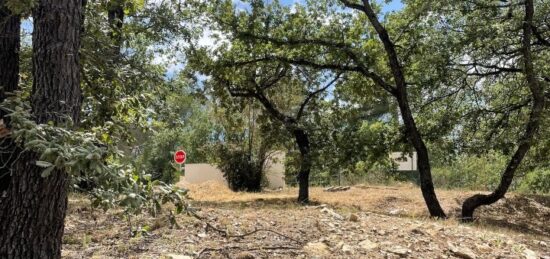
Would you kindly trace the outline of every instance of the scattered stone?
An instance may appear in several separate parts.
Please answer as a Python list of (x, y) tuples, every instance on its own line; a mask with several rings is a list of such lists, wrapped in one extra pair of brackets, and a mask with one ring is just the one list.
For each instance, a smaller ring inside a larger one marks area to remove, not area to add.
[(456, 247), (451, 244), (447, 244), (449, 245), (449, 249), (453, 255), (454, 255), (460, 258), (467, 259), (475, 259), (476, 257), (475, 253), (471, 250), (469, 248), (465, 248), (461, 247), (460, 248)]
[(387, 251), (394, 254), (399, 255), (401, 257), (407, 257), (410, 252), (412, 252), (409, 249), (401, 247), (402, 246), (395, 246), (397, 247), (393, 247), (388, 250)]
[(538, 257), (537, 253), (532, 250), (531, 250), (527, 248), (525, 248), (523, 252), (524, 255), (526, 259), (538, 259)]
[(257, 256), (253, 256), (255, 255), (249, 252), (244, 251), (237, 254), (238, 255), (234, 258), (239, 259), (255, 259), (256, 257)]
[(399, 209), (393, 209), (389, 211), (389, 214), (392, 215), (397, 215), (401, 212), (405, 210)]
[(203, 238), (207, 237), (207, 234), (205, 233), (200, 233), (196, 235), (199, 236), (197, 237)]
[(311, 243), (307, 243), (303, 248), (303, 249), (308, 255), (313, 256), (326, 256), (331, 254), (327, 245), (321, 242), (309, 242)]
[(348, 254), (348, 255), (352, 253), (353, 249), (352, 247), (346, 244), (345, 243), (342, 247), (342, 251), (346, 254)]
[(359, 220), (359, 218), (356, 214), (352, 213), (351, 213), (348, 219), (350, 220), (348, 221), (354, 222), (358, 222)]
[(344, 245), (344, 242), (342, 241), (340, 241), (336, 246), (335, 248), (338, 249), (342, 249)]
[(193, 259), (191, 258), (193, 257), (184, 255), (172, 254), (168, 254), (164, 256), (169, 259)]
[(337, 213), (332, 210), (333, 209), (327, 208), (326, 207), (322, 209), (321, 212), (331, 215), (332, 217), (338, 220), (344, 220), (344, 217)]
[(363, 249), (367, 251), (375, 249), (379, 247), (379, 245), (377, 243), (373, 242), (368, 239), (364, 239), (366, 240), (361, 241), (358, 245)]
[(429, 234), (419, 228), (415, 228), (410, 231), (414, 234), (423, 235), (429, 235)]

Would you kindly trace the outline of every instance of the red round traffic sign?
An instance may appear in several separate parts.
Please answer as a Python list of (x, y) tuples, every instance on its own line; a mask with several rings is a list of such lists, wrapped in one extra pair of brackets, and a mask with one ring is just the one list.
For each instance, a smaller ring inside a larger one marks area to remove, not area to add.
[(177, 164), (181, 164), (185, 163), (186, 159), (186, 154), (183, 150), (179, 150), (175, 152), (174, 156), (174, 160)]

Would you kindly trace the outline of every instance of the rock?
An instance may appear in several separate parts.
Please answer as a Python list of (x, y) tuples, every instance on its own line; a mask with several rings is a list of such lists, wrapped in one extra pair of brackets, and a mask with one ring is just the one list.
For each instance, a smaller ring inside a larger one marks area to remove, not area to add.
[(363, 249), (367, 251), (375, 249), (379, 247), (379, 245), (378, 244), (367, 239), (361, 241), (358, 245)]
[(327, 245), (321, 242), (309, 242), (311, 243), (307, 243), (303, 248), (303, 249), (308, 255), (313, 256), (326, 256), (330, 255), (330, 252)]
[(237, 254), (235, 258), (238, 259), (254, 259), (257, 257), (252, 254), (253, 253), (247, 252), (239, 252), (241, 253)]
[(389, 214), (392, 215), (397, 215), (404, 210), (401, 209), (393, 209), (389, 211)]
[(338, 220), (344, 220), (344, 217), (337, 213), (332, 210), (333, 209), (327, 208), (326, 207), (322, 209), (321, 212), (331, 215), (332, 217)]
[(393, 247), (388, 250), (387, 251), (394, 254), (399, 255), (401, 257), (407, 257), (410, 252), (412, 252), (409, 249), (401, 247), (402, 246), (395, 246), (397, 247)]
[(164, 256), (170, 259), (193, 259), (191, 258), (193, 257), (184, 255), (172, 254), (168, 254)]
[(345, 243), (342, 247), (342, 251), (346, 254), (348, 254), (348, 255), (352, 253), (353, 249), (352, 247), (346, 244)]
[(526, 259), (538, 259), (537, 253), (532, 250), (525, 248), (523, 252), (523, 256), (524, 255)]
[(207, 237), (207, 234), (205, 233), (200, 233), (196, 235), (199, 236), (197, 237), (203, 238)]
[(429, 235), (429, 234), (418, 228), (415, 228), (410, 231), (414, 234), (423, 235)]
[(345, 242), (341, 241), (334, 247), (337, 249), (342, 249), (343, 245), (344, 247), (344, 243)]
[(471, 250), (469, 248), (465, 248), (461, 247), (460, 248), (456, 247), (451, 244), (447, 244), (449, 245), (449, 249), (454, 256), (465, 259), (475, 259), (476, 257), (475, 253)]
[(352, 222), (357, 222), (359, 221), (359, 217), (355, 214), (353, 213), (352, 212), (349, 216), (348, 220)]

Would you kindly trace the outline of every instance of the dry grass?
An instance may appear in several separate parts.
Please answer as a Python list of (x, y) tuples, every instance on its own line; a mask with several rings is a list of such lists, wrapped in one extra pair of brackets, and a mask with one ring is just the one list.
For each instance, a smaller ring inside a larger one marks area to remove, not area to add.
[[(320, 187), (310, 187), (310, 198), (314, 203), (329, 204), (338, 207), (344, 207), (355, 208), (361, 210), (387, 214), (398, 209), (400, 215), (406, 215), (415, 217), (428, 216), (420, 190), (415, 186), (411, 184), (402, 184), (390, 187), (384, 186), (373, 186), (361, 185), (353, 186), (350, 190), (343, 192), (326, 192)], [(268, 202), (271, 200), (295, 200), (298, 191), (297, 188), (286, 188), (280, 191), (270, 191), (258, 193), (233, 192), (226, 186), (217, 182), (207, 182), (200, 184), (189, 184), (181, 182), (177, 185), (190, 190), (190, 197), (195, 201), (212, 203), (213, 202), (219, 203), (252, 202), (261, 201)], [(474, 193), (470, 191), (459, 191), (439, 190), (437, 193), (443, 207), (453, 214), (459, 206), (459, 202), (469, 195)]]
[[(479, 211), (487, 220), (473, 225), (464, 225), (455, 220), (439, 221), (429, 219), (419, 189), (411, 185), (387, 186), (355, 186), (345, 192), (325, 192), (320, 188), (311, 188), (310, 196), (314, 202), (326, 204), (346, 218), (352, 213), (359, 217), (359, 221), (338, 220), (321, 210), (320, 206), (300, 206), (295, 201), (297, 188), (257, 193), (234, 193), (224, 185), (214, 182), (192, 185), (179, 182), (179, 186), (190, 190), (189, 195), (201, 215), (212, 224), (233, 234), (240, 234), (259, 228), (274, 230), (304, 242), (324, 242), (331, 247), (331, 256), (325, 258), (387, 258), (387, 250), (396, 245), (407, 247), (412, 250), (411, 258), (434, 258), (441, 254), (451, 255), (447, 247), (449, 242), (476, 250), (480, 257), (492, 258), (500, 256), (520, 257), (525, 246), (543, 255), (549, 254), (550, 244), (549, 232), (544, 220), (548, 218), (548, 197), (531, 198), (519, 195), (517, 199), (511, 197), (504, 203)], [(226, 238), (213, 231), (207, 231), (204, 223), (186, 215), (176, 215), (181, 229), (171, 228), (166, 215), (156, 218), (143, 214), (132, 218), (133, 226), (146, 226), (151, 230), (142, 236), (130, 237), (128, 224), (120, 210), (102, 211), (90, 208), (90, 204), (85, 197), (74, 195), (70, 197), (70, 205), (65, 228), (63, 258), (162, 258), (169, 254), (197, 256), (204, 249), (224, 249), (201, 254), (200, 258), (236, 258), (239, 251), (252, 251), (257, 258), (309, 258), (308, 252), (290, 240), (265, 232), (261, 232), (242, 239)], [(444, 208), (451, 210), (458, 208), (460, 200), (472, 193), (457, 191), (437, 191)], [(361, 251), (356, 245), (367, 237), (381, 246), (369, 252)], [(342, 241), (356, 249), (352, 255), (344, 253), (338, 245)], [(275, 247), (279, 246), (298, 246), (298, 249), (256, 250), (260, 247)], [(503, 213), (510, 216), (503, 224), (500, 217)]]
[[(412, 184), (400, 184), (393, 186), (382, 186), (360, 185), (353, 186), (350, 190), (342, 192), (326, 192), (320, 187), (310, 187), (310, 198), (314, 204), (327, 204), (346, 212), (353, 211), (364, 211), (403, 217), (418, 218), (425, 218), (429, 216), (420, 189)], [(480, 227), (527, 233), (538, 235), (550, 235), (550, 228), (543, 219), (550, 217), (550, 196), (527, 196), (513, 193), (509, 193), (505, 199), (493, 205), (480, 208), (477, 214), (482, 218), (475, 224)], [(288, 207), (297, 206), (294, 202), (297, 196), (298, 188), (288, 188), (278, 191), (268, 191), (257, 193), (233, 192), (225, 185), (217, 182), (207, 182), (200, 184), (189, 184), (181, 182), (177, 185), (189, 190), (190, 198), (201, 204), (211, 204), (216, 206), (235, 207), (257, 207), (262, 208), (266, 206)], [(459, 217), (461, 205), (464, 199), (479, 192), (459, 190), (436, 190), (441, 205), (451, 218)]]

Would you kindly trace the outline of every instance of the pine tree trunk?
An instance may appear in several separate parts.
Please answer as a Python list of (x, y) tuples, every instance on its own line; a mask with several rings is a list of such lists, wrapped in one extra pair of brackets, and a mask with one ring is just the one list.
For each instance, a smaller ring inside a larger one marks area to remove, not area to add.
[(20, 28), (21, 20), (19, 16), (11, 13), (4, 5), (5, 0), (0, 0), (0, 77), (0, 102), (4, 101), (6, 92), (11, 92), (17, 89), (19, 80), (19, 60), (20, 38)]
[[(19, 78), (19, 60), (20, 38), (20, 27), (21, 21), (19, 16), (11, 13), (4, 5), (5, 0), (0, 0), (0, 103), (4, 101), (8, 92), (12, 92), (18, 88)], [(9, 151), (16, 149), (11, 137), (9, 139), (9, 122), (4, 118), (5, 112), (0, 109), (0, 119), (2, 119), (0, 126), (0, 151), (0, 199), (4, 195), (4, 191), (8, 190), (11, 174), (10, 168), (14, 158), (13, 153)]]
[[(81, 0), (39, 0), (33, 14), (34, 25), (33, 30), (33, 86), (31, 100), (33, 118), (39, 123), (52, 123), (64, 126), (67, 121), (78, 122), (81, 102), (79, 56), (81, 21)], [(67, 206), (67, 185), (69, 181), (67, 174), (58, 170), (45, 179), (40, 176), (41, 169), (35, 165), (38, 155), (30, 151), (25, 151), (14, 164), (12, 177), (6, 198), (0, 199), (0, 258), (60, 258), (65, 215)]]

